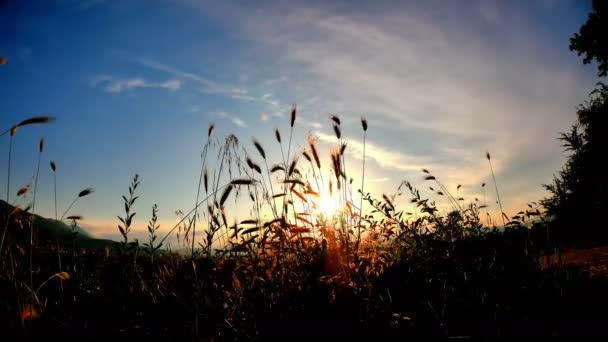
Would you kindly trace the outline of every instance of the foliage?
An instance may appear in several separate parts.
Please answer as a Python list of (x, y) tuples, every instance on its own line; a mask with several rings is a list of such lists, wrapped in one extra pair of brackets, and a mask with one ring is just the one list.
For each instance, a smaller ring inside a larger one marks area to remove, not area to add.
[(581, 26), (579, 32), (574, 34), (570, 39), (570, 49), (577, 52), (579, 56), (583, 55), (583, 63), (588, 64), (595, 60), (598, 65), (598, 77), (606, 76), (608, 72), (608, 38), (605, 33), (608, 31), (608, 3), (603, 0), (592, 0), (592, 11), (588, 16), (587, 22)]
[[(607, 274), (594, 277), (565, 262), (557, 242), (564, 242), (564, 232), (595, 232), (605, 208), (605, 180), (600, 167), (602, 147), (606, 145), (606, 104), (608, 88), (601, 84), (589, 102), (580, 108), (577, 124), (560, 138), (571, 155), (552, 185), (547, 185), (553, 196), (510, 217), (501, 209), (501, 228), (479, 218), (486, 205), (474, 200), (454, 196), (446, 185), (424, 168), (421, 172), (433, 195), (426, 198), (410, 181), (402, 181), (394, 193), (372, 196), (363, 176), (359, 190), (349, 175), (345, 155), (348, 144), (337, 114), (329, 117), (336, 138), (325, 164), (314, 136), (299, 151), (291, 144), (298, 110), (291, 109), (288, 139), (283, 140), (279, 129), (274, 130), (280, 153), (275, 160), (255, 138), (251, 151), (233, 134), (223, 139), (212, 137), (214, 126), (210, 125), (201, 156), (202, 162), (194, 206), (160, 237), (157, 206), (153, 205), (146, 244), (130, 241), (139, 177), (136, 173), (123, 200), (124, 216), (119, 216), (122, 243), (93, 244), (89, 238), (78, 233), (79, 215), (71, 215), (72, 231), (65, 240), (56, 235), (45, 236), (47, 223), (60, 221), (37, 219), (24, 208), (0, 202), (0, 222), (5, 223), (0, 244), (0, 326), (6, 334), (35, 339), (52, 339), (80, 337), (156, 338), (166, 340), (212, 340), (363, 339), (390, 340), (446, 338), (507, 339), (556, 336), (579, 337), (605, 334)], [(49, 117), (35, 117), (8, 128), (10, 144), (18, 127), (49, 122)], [(236, 207), (249, 209), (250, 217), (232, 220), (231, 211)], [(89, 188), (80, 192), (62, 216), (61, 222), (76, 201), (93, 192)], [(179, 254), (168, 247), (171, 240), (191, 253)], [(336, 208), (325, 212), (321, 205), (329, 199)], [(369, 124), (362, 118), (364, 148)], [(541, 209), (558, 218), (556, 228)], [(16, 192), (21, 199), (28, 194), (28, 185)], [(587, 28), (574, 40), (589, 39)], [(208, 162), (214, 151), (218, 162)], [(41, 234), (33, 235), (34, 223)], [(365, 151), (362, 170), (365, 175)]]
[[(608, 232), (604, 228), (604, 220), (602, 216), (607, 208), (607, 183), (604, 166), (605, 146), (608, 146), (608, 87), (600, 81), (587, 102), (578, 108), (576, 123), (571, 127), (570, 131), (561, 134), (562, 145), (569, 154), (566, 162), (561, 171), (554, 178), (551, 184), (544, 186), (552, 195), (542, 201), (547, 213), (556, 218), (555, 229), (563, 243), (583, 245), (608, 243)], [(608, 43), (604, 33), (608, 27), (608, 8), (605, 1), (593, 1), (593, 10), (587, 21), (570, 40), (570, 49), (584, 56), (583, 61), (586, 65), (594, 59), (598, 62), (598, 75), (605, 76), (608, 69)]]
[[(537, 203), (510, 218), (503, 231), (481, 223), (480, 214), (486, 205), (453, 196), (448, 187), (425, 169), (422, 177), (439, 189), (433, 192), (449, 206), (444, 210), (434, 198), (426, 198), (409, 182), (403, 181), (393, 194), (385, 194), (378, 198), (352, 187), (344, 157), (347, 144), (337, 116), (330, 117), (337, 141), (330, 153), (328, 167), (323, 162), (316, 141), (311, 137), (304, 150), (292, 151), (275, 131), (282, 154), (276, 164), (258, 141), (253, 142), (254, 151), (263, 159), (266, 173), (234, 135), (205, 143), (210, 154), (216, 148), (218, 161), (213, 170), (203, 157), (200, 199), (160, 240), (156, 204), (148, 225), (149, 240), (140, 247), (138, 241), (128, 241), (140, 179), (136, 174), (123, 201), (125, 213), (120, 217), (123, 242), (97, 246), (84, 244), (87, 240), (72, 233), (72, 243), (57, 244), (53, 239), (39, 240), (33, 259), (36, 266), (31, 283), (23, 246), (28, 246), (28, 237), (18, 238), (31, 222), (24, 213), (13, 214), (7, 222), (9, 243), (2, 257), (0, 322), (6, 330), (29, 337), (90, 336), (209, 340), (273, 340), (293, 337), (295, 331), (300, 338), (380, 339), (473, 337), (486, 339), (515, 338), (532, 335), (576, 336), (597, 333), (601, 326), (593, 323), (602, 316), (579, 314), (573, 319), (565, 313), (604, 307), (606, 300), (599, 300), (606, 279), (592, 279), (567, 265), (542, 261), (561, 257), (561, 251), (554, 249)], [(161, 248), (171, 235), (189, 251), (194, 237), (193, 216), (200, 214), (197, 251), (183, 255)], [(229, 221), (231, 205), (251, 207), (252, 218)], [(338, 207), (334, 213), (324, 213), (319, 206), (321, 193), (333, 195)], [(369, 209), (353, 205), (355, 189)], [(73, 215), (68, 217), (75, 228), (81, 217)], [(409, 197), (410, 207), (400, 203), (399, 197)], [(15, 210), (8, 205), (1, 215), (8, 215)], [(295, 109), (290, 120), (290, 132), (295, 118)], [(77, 198), (88, 195), (91, 190), (84, 190)]]

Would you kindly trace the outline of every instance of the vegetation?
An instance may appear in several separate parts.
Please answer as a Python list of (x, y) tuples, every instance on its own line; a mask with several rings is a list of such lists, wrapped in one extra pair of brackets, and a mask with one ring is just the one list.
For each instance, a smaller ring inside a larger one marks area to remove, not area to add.
[[(605, 188), (598, 163), (605, 130), (606, 87), (601, 84), (599, 90), (581, 110), (572, 131), (561, 136), (572, 155), (549, 189), (553, 196), (510, 217), (501, 211), (501, 228), (481, 222), (484, 205), (477, 200), (458, 197), (428, 170), (420, 170), (436, 198), (424, 198), (413, 184), (404, 180), (394, 192), (374, 197), (364, 179), (356, 183), (347, 172), (359, 166), (346, 164), (347, 139), (343, 137), (340, 117), (329, 117), (336, 139), (327, 159), (313, 136), (298, 151), (292, 141), (297, 114), (295, 105), (289, 115), (289, 138), (284, 140), (279, 129), (274, 132), (281, 156), (271, 156), (255, 138), (249, 148), (233, 135), (218, 139), (211, 124), (203, 150), (195, 205), (162, 235), (156, 204), (148, 225), (149, 239), (144, 243), (129, 238), (142, 179), (136, 174), (123, 198), (124, 214), (117, 221), (122, 243), (91, 239), (78, 228), (79, 215), (67, 215), (77, 200), (93, 193), (89, 187), (80, 192), (59, 220), (44, 219), (30, 212), (36, 207), (11, 206), (10, 192), (0, 206), (0, 222), (4, 223), (0, 251), (0, 321), (5, 332), (40, 338), (73, 336), (216, 340), (262, 340), (333, 337), (343, 339), (463, 338), (501, 339), (602, 334), (608, 300), (604, 294), (608, 278), (563, 262), (564, 247), (575, 233), (577, 242), (605, 235), (598, 223), (605, 205)], [(47, 124), (52, 118), (43, 116), (29, 119), (7, 129), (11, 142), (18, 128), (34, 123)], [(231, 213), (236, 208), (249, 208), (250, 216), (236, 220)], [(362, 136), (365, 142), (369, 124), (362, 118)], [(21, 199), (29, 194), (28, 185), (16, 193)], [(413, 209), (403, 205), (401, 198), (407, 198)], [(491, 168), (498, 201), (499, 189)], [(54, 177), (57, 170), (55, 162), (50, 163)], [(10, 185), (10, 151), (7, 190)], [(38, 162), (44, 148), (40, 143)], [(365, 175), (365, 147), (362, 166)], [(492, 168), (490, 153), (485, 156)], [(178, 247), (189, 253), (174, 252)]]
[[(559, 174), (555, 176), (553, 182), (545, 187), (550, 191), (551, 196), (542, 202), (547, 214), (557, 218), (553, 226), (561, 243), (570, 246), (604, 245), (608, 243), (608, 230), (602, 229), (605, 225), (603, 215), (607, 208), (608, 186), (604, 170), (604, 146), (608, 146), (608, 86), (600, 81), (596, 89), (591, 92), (589, 100), (578, 108), (576, 122), (569, 131), (561, 134), (562, 145), (569, 154), (569, 158)], [(589, 15), (588, 20), (570, 40), (570, 49), (584, 56), (584, 63), (597, 62), (599, 77), (605, 76), (608, 63), (608, 45), (602, 29), (608, 27), (608, 9), (605, 1), (593, 1), (593, 10)]]

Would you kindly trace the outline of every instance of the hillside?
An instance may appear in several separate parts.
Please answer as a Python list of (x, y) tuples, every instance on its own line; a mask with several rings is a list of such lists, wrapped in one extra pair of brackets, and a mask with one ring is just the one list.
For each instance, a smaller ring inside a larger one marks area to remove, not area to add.
[(29, 226), (22, 223), (32, 220), (34, 224), (36, 237), (39, 242), (50, 241), (71, 241), (72, 237), (79, 241), (80, 246), (86, 248), (102, 248), (116, 244), (116, 242), (110, 240), (94, 238), (82, 228), (77, 226), (73, 228), (64, 222), (47, 218), (21, 210), (15, 212), (15, 207), (0, 199), (0, 217), (3, 223), (7, 222), (7, 215), (9, 215), (7, 235), (14, 237), (18, 241), (24, 242), (29, 241), (29, 230), (22, 227)]

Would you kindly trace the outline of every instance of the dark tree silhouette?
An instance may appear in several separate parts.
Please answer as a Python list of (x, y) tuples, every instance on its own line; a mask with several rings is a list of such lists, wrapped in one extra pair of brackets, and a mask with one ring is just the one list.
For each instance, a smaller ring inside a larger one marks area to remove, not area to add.
[[(606, 150), (608, 146), (608, 127), (607, 123), (608, 107), (608, 86), (600, 81), (586, 103), (579, 106), (577, 114), (577, 121), (568, 132), (560, 134), (562, 145), (569, 156), (561, 171), (554, 178), (552, 183), (544, 186), (552, 195), (542, 201), (548, 214), (556, 218), (556, 227), (563, 241), (579, 245), (604, 244), (608, 242), (608, 231), (605, 227), (604, 217), (607, 209), (606, 200), (606, 177), (608, 173), (605, 168)], [(608, 39), (605, 33), (608, 28), (608, 1), (593, 1), (593, 9), (586, 22), (570, 41), (570, 49), (583, 56), (583, 63), (587, 64), (594, 59), (598, 62), (598, 76), (605, 76), (608, 70)]]
[(598, 76), (603, 77), (607, 75), (608, 71), (608, 35), (604, 34), (608, 31), (608, 1), (602, 0), (593, 0), (592, 5), (592, 11), (589, 15), (587, 21), (580, 29), (570, 40), (570, 49), (577, 52), (579, 56), (583, 55), (583, 63), (588, 64), (595, 60), (598, 64)]

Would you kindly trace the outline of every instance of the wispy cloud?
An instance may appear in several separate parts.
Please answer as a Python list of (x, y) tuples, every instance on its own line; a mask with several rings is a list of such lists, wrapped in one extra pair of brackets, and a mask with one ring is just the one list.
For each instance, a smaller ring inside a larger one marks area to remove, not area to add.
[(202, 76), (198, 74), (181, 70), (172, 66), (149, 60), (140, 58), (135, 60), (144, 66), (173, 75), (173, 76), (194, 82), (200, 86), (201, 86), (200, 91), (209, 94), (219, 94), (227, 96), (234, 99), (246, 101), (254, 101), (259, 99), (250, 95), (249, 95), (247, 90), (239, 87), (227, 84), (223, 84)]
[(170, 91), (175, 91), (180, 89), (182, 82), (176, 79), (171, 79), (164, 82), (158, 82), (148, 81), (140, 77), (128, 78), (118, 78), (102, 75), (94, 78), (91, 83), (92, 85), (100, 88), (109, 93), (120, 93), (124, 91), (140, 88), (157, 88), (166, 89)]
[(240, 127), (247, 127), (247, 125), (241, 118), (234, 116), (230, 118), (230, 119), (234, 124)]
[[(426, 167), (430, 164), (429, 158), (424, 158), (407, 155), (397, 151), (391, 150), (380, 145), (367, 141), (365, 147), (366, 153), (366, 157), (376, 162), (379, 167), (404, 171), (418, 171)], [(356, 159), (362, 159), (363, 153), (363, 142), (353, 139), (348, 139), (347, 144), (347, 153)], [(315, 134), (319, 139), (321, 141), (332, 143), (336, 143), (336, 137), (322, 132), (316, 132)]]
[[(451, 4), (438, 7), (428, 3), (397, 3), (374, 7), (374, 11), (368, 11), (365, 5), (346, 11), (338, 4), (307, 4), (266, 7), (254, 12), (237, 5), (230, 12), (241, 12), (234, 22), (242, 28), (242, 33), (273, 54), (274, 74), (288, 76), (289, 87), (275, 80), (266, 83), (269, 92), (285, 102), (306, 98), (319, 98), (309, 106), (310, 123), (321, 121), (329, 110), (347, 119), (366, 115), (379, 138), (368, 149), (368, 153), (379, 166), (401, 171), (432, 165), (450, 172), (451, 178), (464, 180), (463, 166), (480, 166), (467, 169), (469, 184), (486, 176), (482, 163), (484, 150), (489, 149), (497, 160), (498, 175), (504, 184), (527, 183), (529, 192), (536, 196), (543, 192), (540, 184), (549, 180), (563, 160), (559, 145), (555, 140), (556, 133), (567, 128), (573, 120), (573, 107), (584, 99), (592, 81), (580, 72), (579, 62), (574, 55), (569, 59), (562, 46), (544, 36), (546, 30), (522, 8), (499, 2), (473, 1), (466, 6)], [(543, 160), (542, 164), (534, 164), (533, 176), (522, 180), (531, 170), (509, 171), (519, 165), (532, 165), (524, 160)], [(514, 198), (522, 192), (504, 186), (503, 195)], [(349, 149), (358, 149), (362, 146), (351, 140)], [(393, 152), (406, 147), (403, 153)]]
[(231, 121), (234, 124), (239, 127), (244, 128), (248, 127), (247, 123), (241, 118), (235, 115), (223, 111), (212, 113), (223, 119), (227, 119)]
[[(226, 96), (232, 99), (248, 102), (259, 102), (268, 106), (276, 113), (280, 108), (280, 103), (272, 94), (268, 93), (258, 96), (250, 94), (249, 90), (230, 84), (221, 83), (195, 73), (182, 70), (172, 66), (147, 59), (138, 58), (134, 60), (142, 65), (152, 69), (168, 73), (175, 77), (194, 82), (200, 86), (199, 90), (206, 94), (216, 94)], [(273, 80), (272, 84), (279, 81)]]

